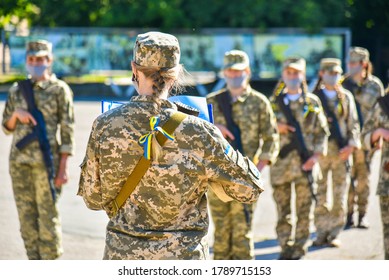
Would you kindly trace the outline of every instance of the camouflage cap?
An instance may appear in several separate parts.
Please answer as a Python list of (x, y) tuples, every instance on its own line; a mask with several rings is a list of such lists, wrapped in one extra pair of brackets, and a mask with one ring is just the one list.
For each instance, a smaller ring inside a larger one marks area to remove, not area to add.
[(335, 72), (342, 73), (343, 71), (343, 69), (341, 67), (341, 60), (336, 58), (322, 58), (320, 62), (320, 70), (325, 71)]
[(306, 67), (306, 62), (304, 58), (296, 57), (289, 57), (291, 58), (287, 58), (283, 63), (283, 69), (290, 68), (292, 68), (299, 71), (305, 71)]
[(27, 55), (36, 56), (50, 56), (52, 53), (52, 43), (49, 42), (45, 40), (39, 40), (35, 41), (31, 41), (27, 43), (26, 48), (26, 53)]
[(233, 50), (226, 52), (224, 55), (224, 60), (223, 69), (244, 70), (249, 67), (249, 58), (247, 54), (243, 51), (237, 50)]
[(367, 49), (360, 47), (352, 47), (349, 52), (349, 62), (354, 62), (369, 61), (369, 52)]
[(172, 68), (178, 65), (180, 60), (180, 49), (178, 41), (176, 37), (172, 35), (164, 33), (158, 32), (147, 32), (149, 33), (139, 34), (137, 37), (134, 48), (133, 52), (134, 62), (139, 65), (147, 67), (168, 68)]

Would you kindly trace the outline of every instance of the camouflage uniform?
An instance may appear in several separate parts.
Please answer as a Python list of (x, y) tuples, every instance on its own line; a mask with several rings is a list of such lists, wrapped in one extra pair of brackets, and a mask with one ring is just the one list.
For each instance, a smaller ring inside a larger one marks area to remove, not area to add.
[[(236, 125), (240, 128), (242, 147), (245, 155), (256, 162), (259, 160), (267, 160), (272, 163), (275, 162), (279, 149), (279, 137), (276, 124), (276, 120), (269, 101), (264, 95), (254, 90), (248, 85), (244, 93), (235, 100), (232, 104), (232, 117)], [(211, 190), (208, 195), (212, 218), (215, 226), (213, 251), (214, 251), (214, 260), (227, 259), (237, 260), (242, 259), (253, 259), (254, 255), (254, 246), (252, 228), (252, 222), (255, 204), (249, 205), (240, 203), (236, 201), (226, 202), (221, 201)], [(213, 112), (215, 124), (220, 124), (227, 127), (227, 122), (220, 107), (217, 100), (218, 96), (229, 90), (225, 88), (207, 96), (207, 103), (213, 104)], [(234, 50), (226, 53), (225, 58), (225, 64), (229, 68), (237, 63), (242, 63), (244, 68), (249, 66), (247, 55), (241, 51)]]
[[(349, 175), (344, 161), (339, 158), (339, 147), (337, 143), (337, 139), (331, 135), (329, 139), (327, 156), (320, 158), (319, 162), (323, 176), (318, 182), (317, 197), (317, 201), (314, 213), (317, 233), (317, 238), (313, 245), (324, 245), (335, 241), (338, 235), (345, 225), (345, 221), (347, 197), (347, 193), (349, 185)], [(330, 98), (326, 96), (323, 90), (324, 86), (321, 86), (315, 94), (325, 95), (321, 98), (326, 98), (327, 103), (329, 108), (335, 115), (339, 125), (341, 135), (346, 144), (361, 149), (359, 122), (354, 99), (350, 92), (342, 88), (340, 88), (334, 98)], [(340, 59), (329, 59), (321, 60), (321, 70), (333, 72), (342, 73), (341, 64)], [(332, 174), (332, 208), (329, 208), (327, 200), (327, 192), (328, 174), (330, 170)], [(327, 116), (329, 125), (331, 125), (331, 118)]]
[[(234, 151), (215, 126), (194, 116), (188, 116), (174, 132), (174, 141), (168, 140), (161, 150), (160, 158), (153, 158), (151, 166), (118, 213), (108, 222), (104, 259), (207, 259), (209, 255), (207, 242), (208, 216), (206, 192), (211, 186), (217, 195), (228, 201), (233, 199), (245, 203), (254, 203), (262, 191), (262, 179), (254, 164), (238, 152)], [(104, 209), (109, 211), (110, 202), (115, 198), (142, 155), (144, 150), (138, 143), (139, 138), (150, 131), (149, 119), (154, 116), (159, 116), (162, 124), (177, 110), (176, 106), (167, 100), (159, 99), (160, 108), (155, 107), (154, 96), (134, 96), (129, 103), (100, 115), (94, 122), (87, 147), (86, 155), (81, 167), (81, 174), (78, 194), (82, 195), (87, 206), (94, 210)], [(157, 59), (160, 53), (173, 46), (175, 53), (179, 51), (178, 41), (171, 35), (153, 32), (138, 36), (136, 45), (147, 53), (145, 61), (136, 63), (142, 65), (153, 59)], [(178, 63), (177, 56), (170, 56), (176, 66)], [(158, 65), (163, 68), (166, 64), (161, 60)], [(155, 37), (163, 39), (156, 42)]]
[[(292, 259), (298, 259), (305, 255), (307, 242), (309, 238), (309, 216), (312, 203), (312, 198), (308, 180), (302, 171), (303, 164), (296, 150), (292, 150), (285, 158), (278, 158), (276, 162), (271, 168), (271, 181), (273, 189), (273, 196), (276, 202), (278, 217), (276, 228), (279, 243), (281, 247), (281, 258)], [(314, 95), (310, 93), (305, 93), (305, 99), (302, 95), (295, 101), (290, 100), (285, 95), (283, 103), (288, 104), (294, 116), (301, 127), (307, 149), (313, 153), (326, 154), (329, 131), (327, 122), (321, 106), (320, 100)], [(292, 235), (291, 210), (292, 184), (294, 184), (296, 196), (295, 195), (297, 221), (295, 225), (294, 239)], [(277, 104), (275, 96), (271, 96), (271, 100), (274, 112), (279, 123), (287, 123), (287, 120)], [(290, 134), (280, 134), (280, 152), (286, 144), (291, 142)], [(302, 59), (297, 60), (298, 70), (304, 71), (306, 62)], [(305, 115), (305, 103), (315, 109)], [(289, 67), (293, 63), (294, 59), (284, 61), (284, 68)], [(318, 165), (316, 164), (313, 173), (318, 174)]]
[[(380, 174), (379, 180), (377, 188), (377, 193), (380, 197), (381, 215), (382, 222), (383, 226), (384, 244), (385, 259), (388, 260), (389, 258), (389, 142), (383, 140), (382, 150), (381, 165), (379, 170)], [(370, 150), (374, 150), (371, 144), (371, 136), (374, 131), (379, 128), (383, 128), (389, 131), (389, 116), (383, 111), (381, 107), (377, 104), (372, 111), (366, 121), (362, 132), (362, 136), (364, 147)]]
[[(6, 134), (14, 133), (9, 159), (10, 171), (15, 200), (19, 216), (21, 233), (27, 253), (29, 259), (54, 259), (63, 254), (60, 218), (58, 211), (58, 202), (54, 203), (49, 187), (47, 173), (38, 141), (33, 141), (20, 151), (15, 145), (32, 131), (31, 125), (18, 122), (14, 131), (9, 131), (5, 125), (15, 110), (19, 108), (27, 110), (27, 104), (17, 84), (15, 84), (10, 88), (3, 114), (2, 127)], [(42, 113), (45, 119), (47, 134), (53, 156), (55, 169), (58, 168), (60, 153), (73, 154), (74, 132), (73, 93), (66, 83), (52, 75), (49, 80), (36, 82), (33, 84), (35, 102), (37, 107)], [(55, 138), (60, 127), (60, 142)], [(28, 47), (35, 48), (31, 42)]]
[[(358, 208), (358, 223), (360, 224), (367, 211), (369, 192), (369, 176), (370, 172), (369, 168), (370, 162), (370, 156), (361, 149), (356, 149), (353, 154), (353, 166), (352, 175), (357, 183), (355, 191), (351, 188), (349, 188), (348, 201), (348, 212), (349, 220), (353, 218), (355, 204)], [(363, 119), (366, 118), (376, 102), (377, 98), (384, 95), (384, 91), (382, 83), (377, 77), (369, 74), (365, 80), (361, 84), (357, 84), (351, 77), (347, 77), (343, 82), (343, 87), (350, 91), (354, 96), (356, 102), (360, 104), (360, 110), (362, 117), (360, 121), (362, 127)], [(350, 61), (369, 61), (369, 53), (366, 49), (358, 47), (350, 49)]]

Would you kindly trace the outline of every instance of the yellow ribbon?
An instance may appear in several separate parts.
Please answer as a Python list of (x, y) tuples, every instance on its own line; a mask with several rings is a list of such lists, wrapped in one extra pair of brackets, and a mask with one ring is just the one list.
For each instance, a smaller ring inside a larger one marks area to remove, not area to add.
[(304, 118), (306, 118), (310, 112), (313, 112), (318, 113), (320, 110), (320, 108), (315, 106), (311, 104), (304, 106)]
[(144, 156), (147, 160), (151, 160), (152, 142), (153, 137), (155, 137), (155, 132), (159, 132), (163, 134), (164, 136), (170, 140), (174, 140), (174, 136), (167, 133), (164, 129), (159, 126), (160, 121), (159, 117), (154, 116), (150, 118), (150, 124), (151, 132), (148, 133), (144, 135), (139, 138), (139, 144), (143, 146), (144, 148)]

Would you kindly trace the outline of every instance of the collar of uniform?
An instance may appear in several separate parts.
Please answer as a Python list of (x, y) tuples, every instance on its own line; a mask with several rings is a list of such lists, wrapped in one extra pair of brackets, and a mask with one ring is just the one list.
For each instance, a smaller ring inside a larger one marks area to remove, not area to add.
[(247, 99), (249, 95), (252, 90), (251, 86), (249, 85), (247, 85), (246, 90), (238, 97), (237, 97), (236, 101), (243, 102)]
[(42, 81), (33, 82), (35, 87), (40, 87), (38, 88), (44, 89), (48, 88), (51, 83), (57, 80), (57, 78), (55, 74), (51, 74), (49, 79)]
[[(136, 95), (138, 96), (133, 96), (130, 101), (133, 102), (139, 102), (154, 103), (154, 99), (153, 96), (145, 95)], [(161, 107), (167, 108), (171, 108), (177, 110), (177, 106), (168, 100), (164, 99), (159, 99), (161, 103)]]
[(294, 101), (289, 99), (287, 93), (283, 93), (284, 97), (283, 95), (284, 100), (287, 99), (288, 101), (288, 103), (302, 103), (300, 104), (304, 103), (304, 98), (302, 94), (300, 94), (300, 97), (296, 100)]

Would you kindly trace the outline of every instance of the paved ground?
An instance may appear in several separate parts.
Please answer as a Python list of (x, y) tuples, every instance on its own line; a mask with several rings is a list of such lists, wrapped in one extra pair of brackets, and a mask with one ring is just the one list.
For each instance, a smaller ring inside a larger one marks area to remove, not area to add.
[[(79, 166), (85, 153), (85, 149), (93, 119), (100, 113), (100, 102), (80, 102), (75, 102), (76, 126), (76, 155), (70, 159), (69, 164), (70, 181), (64, 188), (63, 193), (59, 203), (62, 220), (65, 254), (60, 258), (64, 260), (101, 259), (104, 246), (105, 227), (107, 220), (105, 213), (91, 211), (86, 208), (81, 198), (76, 196), (79, 174)], [(337, 260), (342, 259), (383, 259), (382, 230), (379, 209), (378, 198), (375, 194), (377, 182), (377, 174), (372, 174), (370, 204), (368, 210), (368, 216), (371, 226), (368, 230), (354, 229), (342, 232), (340, 236), (343, 243), (341, 249), (327, 248), (309, 251), (305, 259)], [(0, 260), (15, 260), (26, 259), (23, 245), (19, 230), (19, 225), (8, 169), (8, 157), (11, 138), (0, 132)], [(276, 210), (272, 195), (272, 190), (269, 184), (268, 169), (263, 173), (267, 183), (265, 191), (261, 196), (258, 202), (254, 218), (254, 229), (256, 253), (256, 259), (278, 259), (279, 249), (274, 228), (276, 220)], [(374, 158), (372, 171), (377, 171), (379, 153)], [(4, 101), (0, 101), (0, 111), (2, 114), (4, 107)], [(213, 229), (212, 223), (209, 230), (212, 233)], [(212, 244), (212, 235), (210, 233), (210, 244)], [(314, 237), (314, 228), (312, 227), (312, 234)]]

